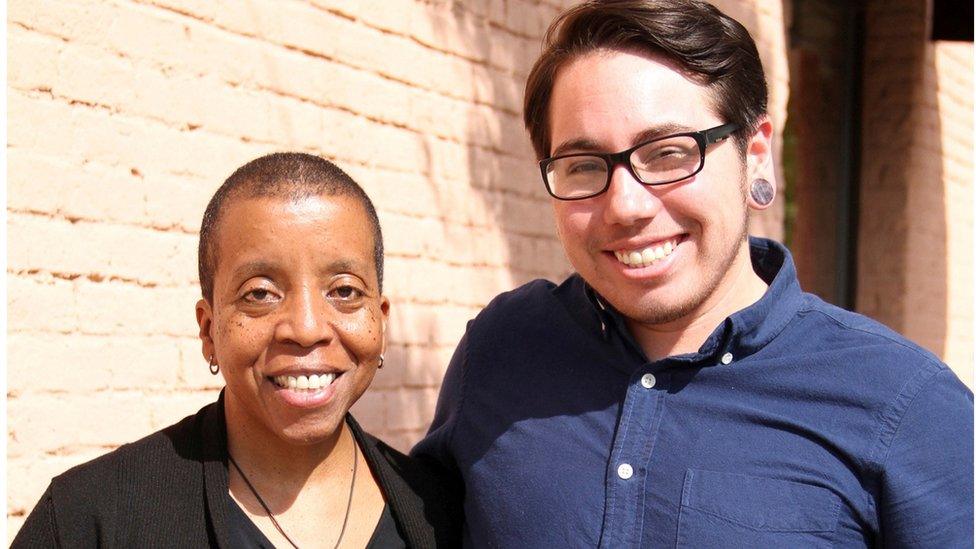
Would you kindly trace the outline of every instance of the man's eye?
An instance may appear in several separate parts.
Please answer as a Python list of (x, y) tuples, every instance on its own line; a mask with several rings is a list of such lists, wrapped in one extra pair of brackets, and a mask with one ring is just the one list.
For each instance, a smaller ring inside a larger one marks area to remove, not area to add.
[(567, 171), (570, 174), (575, 174), (605, 171), (605, 164), (599, 160), (589, 160), (574, 161), (569, 167)]

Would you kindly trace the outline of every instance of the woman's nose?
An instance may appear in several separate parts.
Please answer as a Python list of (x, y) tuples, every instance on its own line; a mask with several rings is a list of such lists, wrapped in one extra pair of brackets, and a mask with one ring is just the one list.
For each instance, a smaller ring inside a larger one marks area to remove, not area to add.
[(644, 220), (651, 219), (660, 211), (662, 205), (660, 198), (655, 195), (651, 188), (638, 181), (627, 167), (622, 165), (616, 165), (611, 174), (611, 180), (605, 196), (604, 221), (608, 224), (614, 224), (628, 226)]
[(317, 292), (308, 289), (291, 295), (284, 309), (284, 315), (277, 327), (278, 340), (292, 342), (302, 347), (310, 347), (319, 343), (327, 342), (334, 337), (334, 329), (331, 323), (330, 313), (331, 307), (327, 300)]

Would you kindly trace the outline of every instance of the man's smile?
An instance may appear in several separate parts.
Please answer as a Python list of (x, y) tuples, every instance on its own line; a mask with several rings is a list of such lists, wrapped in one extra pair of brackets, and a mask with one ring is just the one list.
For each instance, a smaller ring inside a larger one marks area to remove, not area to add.
[(679, 236), (662, 241), (658, 241), (646, 246), (630, 249), (619, 249), (612, 251), (618, 261), (631, 268), (641, 268), (649, 266), (671, 255), (683, 238)]

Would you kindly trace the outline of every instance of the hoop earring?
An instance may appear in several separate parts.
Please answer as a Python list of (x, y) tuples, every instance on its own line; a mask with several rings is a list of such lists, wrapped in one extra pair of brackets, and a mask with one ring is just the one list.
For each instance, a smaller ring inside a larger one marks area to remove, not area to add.
[(214, 355), (211, 355), (209, 363), (209, 369), (211, 374), (215, 376), (219, 373), (219, 365), (215, 362), (214, 357)]
[(750, 188), (750, 197), (760, 206), (765, 207), (772, 203), (775, 197), (776, 191), (775, 187), (767, 180), (763, 178), (758, 178), (752, 181)]
[(377, 367), (378, 369), (382, 369), (384, 364), (384, 356), (382, 353), (379, 358), (379, 361)]

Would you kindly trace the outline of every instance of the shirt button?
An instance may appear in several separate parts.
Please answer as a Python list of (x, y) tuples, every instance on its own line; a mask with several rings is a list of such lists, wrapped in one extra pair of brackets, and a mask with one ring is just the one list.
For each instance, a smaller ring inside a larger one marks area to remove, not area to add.
[(654, 387), (656, 383), (656, 379), (653, 374), (647, 373), (642, 376), (640, 382), (643, 387), (647, 389), (650, 389)]
[(721, 358), (721, 363), (725, 365), (729, 364), (733, 361), (733, 357), (732, 353), (731, 353), (726, 352)]
[(624, 480), (630, 479), (633, 475), (633, 469), (631, 465), (626, 463), (624, 463), (618, 466), (617, 473), (620, 478)]

